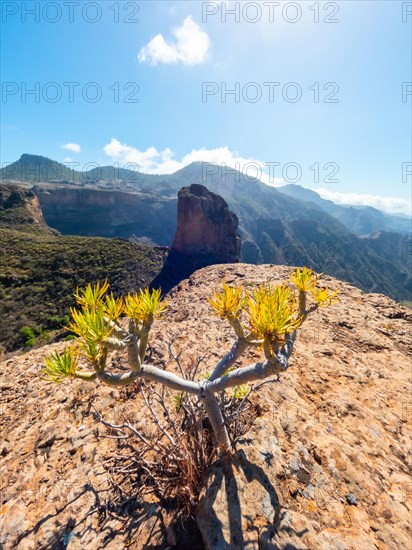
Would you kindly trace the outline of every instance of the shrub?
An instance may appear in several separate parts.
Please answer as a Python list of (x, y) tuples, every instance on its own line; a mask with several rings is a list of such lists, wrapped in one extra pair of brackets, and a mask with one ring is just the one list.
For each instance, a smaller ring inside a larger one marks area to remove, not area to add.
[(23, 326), (20, 332), (21, 335), (24, 339), (24, 346), (27, 347), (33, 347), (35, 344), (35, 336), (34, 332), (32, 328), (26, 325), (24, 326)]
[[(109, 279), (111, 283), (111, 290), (118, 296), (133, 292), (146, 286), (159, 273), (163, 262), (154, 248), (119, 240), (94, 237), (57, 236), (46, 233), (36, 233), (4, 229), (0, 228), (0, 270), (0, 343), (9, 351), (14, 351), (23, 346), (23, 339), (20, 331), (25, 324), (33, 328), (41, 325), (44, 330), (52, 331), (52, 338), (63, 338), (67, 333), (63, 327), (68, 325), (68, 320), (63, 317), (75, 303), (73, 295), (78, 285), (81, 289), (91, 281)], [(97, 265), (94, 259), (104, 248), (107, 252), (107, 263)], [(55, 261), (56, 257), (63, 254), (68, 258), (64, 261)]]
[[(243, 287), (223, 286), (209, 301), (214, 313), (228, 322), (236, 336), (233, 346), (207, 375), (200, 373), (201, 358), (184, 366), (169, 341), (169, 355), (177, 365), (180, 376), (148, 364), (146, 355), (151, 327), (155, 319), (161, 317), (167, 311), (167, 302), (161, 299), (160, 291), (146, 289), (119, 299), (108, 293), (108, 283), (90, 285), (75, 294), (78, 308), (71, 308), (71, 320), (68, 325), (74, 338), (61, 353), (54, 352), (47, 357), (43, 370), (43, 377), (57, 383), (73, 377), (88, 381), (97, 380), (120, 389), (119, 399), (131, 399), (138, 391), (146, 408), (144, 429), (126, 419), (120, 424), (108, 423), (95, 408), (96, 417), (118, 441), (117, 451), (104, 462), (112, 488), (112, 496), (105, 509), (106, 517), (128, 516), (136, 509), (145, 510), (144, 496), (152, 502), (153, 493), (173, 518), (174, 524), (185, 527), (192, 516), (203, 486), (204, 474), (220, 452), (228, 453), (235, 448), (236, 441), (247, 432), (255, 416), (249, 395), (266, 383), (276, 381), (288, 367), (298, 329), (310, 314), (319, 308), (333, 304), (336, 293), (318, 287), (318, 279), (312, 270), (298, 269), (291, 277), (292, 286), (264, 284), (249, 292)], [(119, 374), (108, 371), (110, 354), (115, 350), (125, 350), (130, 371)], [(241, 368), (234, 368), (235, 361), (250, 347), (262, 350), (263, 361)], [(119, 321), (124, 314), (128, 319), (127, 330)], [(257, 381), (250, 388), (247, 383)]]
[[(236, 388), (234, 397), (241, 398), (245, 396), (243, 385), (252, 382), (266, 380), (287, 370), (298, 330), (309, 314), (320, 308), (334, 304), (336, 294), (318, 286), (318, 277), (311, 270), (298, 268), (291, 276), (292, 287), (286, 284), (274, 286), (270, 284), (262, 285), (248, 293), (243, 287), (234, 287), (223, 284), (222, 290), (215, 293), (210, 302), (215, 314), (227, 321), (237, 337), (231, 349), (217, 364), (209, 377), (198, 381), (186, 378), (183, 369), (180, 376), (145, 363), (150, 330), (155, 319), (163, 316), (168, 304), (162, 299), (160, 290), (142, 290), (138, 293), (117, 299), (108, 291), (108, 283), (88, 285), (85, 290), (77, 290), (75, 296), (79, 308), (71, 308), (71, 320), (69, 327), (76, 337), (71, 346), (67, 346), (62, 354), (55, 352), (47, 357), (43, 371), (43, 377), (54, 382), (61, 382), (67, 378), (76, 378), (88, 381), (98, 380), (113, 387), (124, 387), (143, 380), (159, 383), (178, 392), (175, 403), (177, 409), (181, 408), (185, 395), (194, 396), (203, 406), (212, 429), (216, 446), (227, 452), (232, 446), (222, 408), (216, 396), (231, 388)], [(116, 374), (107, 369), (109, 352), (122, 349), (127, 350), (129, 369), (127, 373)], [(234, 364), (249, 347), (262, 349), (264, 360), (245, 367), (233, 369)], [(125, 314), (129, 320), (127, 329), (120, 327), (119, 318)], [(80, 360), (85, 360), (89, 367), (86, 371), (80, 367)]]

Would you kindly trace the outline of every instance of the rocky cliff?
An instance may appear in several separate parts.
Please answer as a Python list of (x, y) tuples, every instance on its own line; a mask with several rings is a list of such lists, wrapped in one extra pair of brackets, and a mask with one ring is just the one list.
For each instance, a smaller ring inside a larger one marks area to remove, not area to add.
[(204, 186), (197, 183), (181, 189), (178, 194), (177, 221), (177, 227), (172, 246), (165, 265), (160, 273), (152, 283), (152, 287), (161, 288), (163, 292), (167, 292), (182, 280), (188, 277), (195, 271), (209, 265), (239, 262), (241, 241), (238, 232), (238, 218), (230, 209), (222, 197), (210, 191)]
[(51, 233), (57, 233), (47, 227), (38, 198), (33, 191), (19, 186), (7, 185), (0, 185), (0, 227), (4, 228), (32, 230), (36, 230), (47, 231)]
[[(99, 237), (64, 236), (48, 226), (44, 219), (38, 196), (32, 189), (11, 185), (0, 185), (0, 361), (3, 354), (13, 352), (27, 345), (45, 344), (57, 337), (64, 337), (65, 317), (70, 306), (74, 305), (74, 293), (77, 286), (109, 278), (114, 294), (126, 294), (148, 285), (161, 270), (166, 258), (166, 250), (135, 239), (133, 243), (123, 239), (107, 239)], [(84, 217), (88, 218), (81, 206), (81, 195), (65, 193), (66, 200), (59, 208), (68, 208), (70, 195), (72, 208), (78, 206)], [(105, 205), (104, 192), (96, 195)], [(113, 198), (113, 209), (119, 208), (119, 203)], [(105, 210), (112, 204), (108, 198)], [(39, 196), (48, 196), (47, 192), (42, 192)], [(91, 196), (83, 196), (85, 202)], [(56, 216), (62, 211), (56, 208)], [(133, 208), (129, 201), (129, 212)], [(106, 231), (110, 231), (109, 223)]]
[(209, 191), (205, 186), (198, 184), (193, 184), (189, 187), (184, 187), (178, 192), (177, 228), (172, 247), (173, 250), (181, 254), (193, 257), (204, 258), (207, 263), (229, 263), (238, 262), (240, 258), (240, 238), (237, 233), (239, 221), (236, 215), (230, 211), (226, 202), (222, 197)]
[(176, 198), (161, 197), (153, 193), (128, 193), (117, 191), (113, 191), (77, 188), (73, 186), (60, 187), (37, 187), (36, 190), (47, 224), (64, 234), (75, 235), (130, 238), (132, 235), (149, 238), (159, 245), (169, 245), (176, 226)]
[[(231, 463), (216, 463), (205, 480), (206, 486), (196, 517), (201, 531), (188, 548), (351, 550), (410, 550), (412, 497), (410, 473), (412, 421), (410, 402), (411, 382), (411, 312), (385, 296), (365, 293), (352, 286), (326, 276), (322, 280), (333, 289), (340, 288), (340, 302), (310, 318), (300, 334), (288, 371), (275, 383), (264, 385), (255, 396), (255, 417)], [(76, 549), (163, 548), (186, 548), (168, 521), (167, 511), (154, 495), (150, 501), (127, 502), (122, 509), (113, 507), (113, 490), (107, 461), (119, 452), (119, 444), (96, 419), (92, 405), (110, 422), (121, 423), (127, 418), (143, 431), (147, 426), (144, 406), (138, 394), (78, 381), (59, 386), (40, 381), (39, 372), (44, 357), (53, 350), (63, 348), (64, 343), (48, 346), (0, 363), (2, 390), (1, 417), (3, 440), (0, 448), (2, 488), (0, 531), (5, 549), (61, 548)], [(231, 345), (234, 337), (224, 322), (213, 316), (207, 300), (222, 281), (249, 285), (267, 281), (280, 282), (286, 279), (291, 269), (283, 266), (234, 264), (206, 267), (179, 284), (169, 295), (170, 307), (165, 317), (153, 326), (151, 362), (171, 371), (177, 369), (166, 349), (172, 339), (184, 369), (199, 356), (205, 357), (200, 375), (208, 373)], [(243, 366), (258, 358), (253, 350), (237, 364)]]

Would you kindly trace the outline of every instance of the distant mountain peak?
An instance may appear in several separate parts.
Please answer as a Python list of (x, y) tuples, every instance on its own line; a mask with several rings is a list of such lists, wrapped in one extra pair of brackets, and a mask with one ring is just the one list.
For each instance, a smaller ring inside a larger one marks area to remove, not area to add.
[(0, 170), (0, 177), (3, 182), (11, 181), (29, 183), (36, 183), (54, 181), (61, 181), (73, 179), (74, 171), (63, 164), (44, 156), (25, 153), (21, 155), (20, 159), (6, 166)]
[(58, 163), (58, 161), (55, 161), (47, 157), (41, 155), (37, 155), (28, 153), (24, 153), (17, 162), (22, 162), (35, 161), (42, 162), (47, 161), (51, 163)]
[(360, 236), (370, 235), (378, 230), (383, 230), (406, 234), (411, 234), (412, 226), (410, 218), (389, 214), (370, 206), (363, 205), (337, 204), (330, 200), (322, 198), (317, 192), (295, 184), (289, 184), (278, 188), (278, 191), (295, 199), (315, 204), (320, 208), (337, 219), (351, 231)]

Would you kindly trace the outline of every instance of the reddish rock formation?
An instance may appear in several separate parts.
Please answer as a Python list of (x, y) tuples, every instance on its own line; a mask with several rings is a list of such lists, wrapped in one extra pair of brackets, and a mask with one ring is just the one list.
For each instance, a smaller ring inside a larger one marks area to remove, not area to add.
[(209, 258), (206, 264), (219, 263), (235, 263), (240, 261), (240, 239), (237, 234), (238, 224), (238, 217), (230, 211), (227, 204), (223, 198), (209, 191), (205, 186), (198, 184), (192, 184), (191, 186), (182, 188), (178, 194), (178, 214), (177, 227), (172, 249), (181, 254), (192, 256)]
[[(38, 198), (31, 190), (12, 185), (0, 185), (0, 214), (1, 224), (2, 228), (21, 229), (24, 225), (26, 229), (38, 226), (44, 230), (47, 228), (46, 223), (43, 217), (42, 210)], [(50, 232), (55, 232), (51, 228)]]
[(161, 288), (163, 292), (167, 292), (181, 281), (187, 278), (195, 271), (209, 265), (232, 263), (238, 263), (240, 259), (240, 252), (241, 240), (237, 233), (238, 225), (238, 217), (230, 211), (226, 202), (222, 197), (209, 191), (205, 186), (198, 184), (193, 184), (189, 187), (183, 187), (178, 194), (177, 227), (173, 243), (166, 262), (161, 272), (152, 282), (152, 288)]
[(144, 236), (161, 246), (169, 246), (175, 229), (176, 198), (161, 197), (152, 193), (134, 192), (123, 192), (115, 190), (103, 190), (84, 188), (77, 186), (50, 186), (44, 187), (37, 187), (36, 190), (47, 224), (65, 235), (95, 236), (129, 238), (133, 235), (140, 237)]

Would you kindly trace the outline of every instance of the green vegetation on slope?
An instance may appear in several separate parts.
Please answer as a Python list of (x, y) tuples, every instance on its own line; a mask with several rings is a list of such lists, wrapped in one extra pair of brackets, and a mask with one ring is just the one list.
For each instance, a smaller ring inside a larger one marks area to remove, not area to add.
[(63, 327), (67, 322), (66, 314), (75, 303), (73, 295), (77, 286), (83, 287), (90, 281), (102, 281), (107, 278), (115, 295), (123, 295), (148, 285), (161, 269), (163, 263), (162, 254), (159, 250), (119, 239), (58, 236), (41, 232), (37, 230), (25, 232), (0, 228), (0, 342), (9, 352), (21, 347), (44, 343), (59, 331), (61, 337), (65, 335)]
[(28, 183), (36, 183), (46, 181), (67, 180), (80, 181), (82, 177), (81, 173), (63, 164), (43, 156), (27, 154), (23, 154), (18, 161), (11, 163), (0, 170), (1, 180), (4, 183), (8, 181), (16, 181)]
[(78, 171), (68, 165), (63, 164), (43, 156), (27, 154), (22, 154), (20, 159), (0, 169), (0, 179), (2, 183), (13, 182), (19, 181), (25, 185), (42, 183), (47, 182), (63, 182), (64, 184), (75, 183), (85, 186), (95, 186), (101, 181), (118, 185), (121, 183), (120, 190), (129, 191), (138, 188), (140, 173), (138, 170), (138, 165), (134, 163), (126, 163), (129, 169), (120, 167), (108, 166), (100, 166), (87, 170), (83, 171), (80, 165)]
[(19, 186), (0, 185), (0, 228), (27, 231), (44, 234), (44, 233), (57, 234), (57, 232), (47, 226), (44, 220), (40, 205), (36, 196), (32, 191)]

